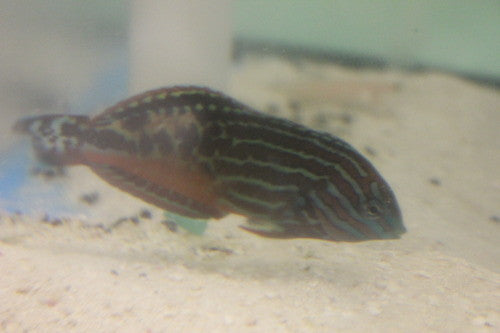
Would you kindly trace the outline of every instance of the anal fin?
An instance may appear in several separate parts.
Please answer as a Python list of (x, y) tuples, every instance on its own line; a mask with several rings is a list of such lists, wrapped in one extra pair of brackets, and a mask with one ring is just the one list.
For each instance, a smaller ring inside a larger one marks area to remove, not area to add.
[(102, 164), (87, 164), (97, 175), (110, 184), (143, 200), (158, 207), (177, 214), (191, 218), (200, 219), (220, 218), (227, 215), (214, 207), (208, 206), (183, 195), (171, 189), (163, 187), (137, 175), (128, 172), (118, 167)]

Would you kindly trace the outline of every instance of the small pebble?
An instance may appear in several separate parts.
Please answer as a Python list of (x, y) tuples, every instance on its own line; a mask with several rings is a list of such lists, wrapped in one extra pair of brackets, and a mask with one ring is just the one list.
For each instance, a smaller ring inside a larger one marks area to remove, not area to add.
[(234, 253), (234, 251), (228, 248), (221, 247), (215, 246), (210, 246), (206, 247), (203, 247), (203, 250), (208, 251), (215, 252), (219, 252), (223, 253), (227, 255), (230, 255)]
[(479, 315), (481, 316), (477, 316), (474, 318), (472, 320), (473, 325), (477, 326), (492, 327), (494, 326), (488, 321), (487, 317), (483, 316)]
[(489, 219), (492, 222), (496, 223), (500, 223), (500, 215), (491, 215)]
[(122, 224), (129, 219), (126, 217), (120, 217), (122, 218), (118, 218), (111, 226), (111, 228), (115, 228)]
[(164, 224), (171, 232), (176, 233), (178, 230), (178, 226), (175, 222), (167, 220), (165, 220), (160, 223)]
[(348, 113), (342, 113), (340, 117), (341, 121), (345, 124), (351, 124), (353, 120), (352, 115)]
[(139, 214), (139, 217), (145, 219), (151, 219), (152, 217), (152, 213), (150, 211), (146, 209), (142, 209)]
[(99, 199), (99, 193), (97, 192), (94, 192), (90, 193), (84, 194), (80, 196), (80, 201), (90, 206), (91, 205), (93, 205), (97, 203)]
[(440, 179), (436, 177), (433, 177), (429, 179), (429, 183), (432, 185), (436, 186), (440, 186), (441, 185), (441, 181)]
[(375, 149), (369, 146), (365, 146), (364, 151), (365, 149), (366, 154), (372, 156), (376, 156), (377, 154)]
[(58, 226), (62, 224), (62, 220), (58, 218), (53, 218), (51, 219), (48, 214), (45, 214), (43, 218), (42, 217), (42, 222), (45, 223), (46, 223), (52, 226)]

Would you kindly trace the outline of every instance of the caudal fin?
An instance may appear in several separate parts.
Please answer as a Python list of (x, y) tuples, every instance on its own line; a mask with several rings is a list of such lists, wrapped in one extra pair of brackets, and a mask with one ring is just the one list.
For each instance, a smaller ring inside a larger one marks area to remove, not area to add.
[(60, 115), (44, 115), (40, 116), (28, 117), (20, 120), (15, 124), (13, 129), (17, 132), (31, 136), (33, 148), (38, 158), (43, 162), (52, 165), (56, 165), (77, 164), (81, 162), (81, 158), (80, 149), (83, 143), (83, 138), (88, 127), (89, 118), (86, 116)]

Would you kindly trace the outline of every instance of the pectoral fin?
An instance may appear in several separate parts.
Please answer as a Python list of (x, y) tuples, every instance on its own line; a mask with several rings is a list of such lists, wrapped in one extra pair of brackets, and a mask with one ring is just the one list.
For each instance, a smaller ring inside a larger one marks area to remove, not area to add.
[(312, 238), (323, 239), (325, 234), (320, 225), (309, 225), (286, 223), (278, 223), (266, 220), (261, 220), (249, 219), (248, 224), (239, 226), (242, 229), (263, 237), (287, 239), (290, 238)]
[(260, 236), (274, 238), (290, 238), (286, 236), (286, 230), (281, 226), (268, 220), (259, 220), (252, 218), (247, 219), (247, 224), (238, 226), (242, 229)]

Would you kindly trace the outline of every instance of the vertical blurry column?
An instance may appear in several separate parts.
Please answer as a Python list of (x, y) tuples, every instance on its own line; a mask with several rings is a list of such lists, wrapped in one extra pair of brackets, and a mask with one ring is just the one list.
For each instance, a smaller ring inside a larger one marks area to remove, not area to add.
[(135, 93), (149, 89), (177, 84), (192, 84), (209, 86), (220, 90), (224, 90), (229, 76), (232, 34), (232, 5), (230, 0), (134, 0), (131, 6), (131, 29), (130, 36), (131, 62), (130, 92)]

